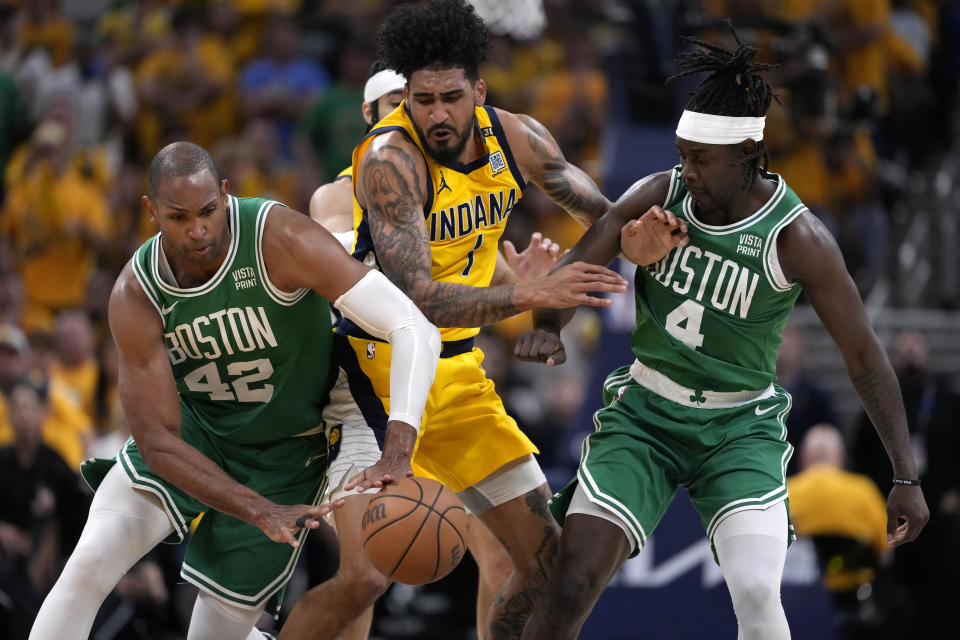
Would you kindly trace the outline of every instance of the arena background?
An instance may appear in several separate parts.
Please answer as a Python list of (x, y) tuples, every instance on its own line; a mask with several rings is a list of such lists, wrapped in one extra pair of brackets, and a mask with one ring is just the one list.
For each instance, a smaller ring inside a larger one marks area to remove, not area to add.
[[(769, 77), (778, 94), (765, 130), (772, 172), (779, 172), (835, 235), (901, 380), (933, 520), (918, 542), (893, 553), (867, 553), (865, 577), (840, 600), (822, 587), (823, 550), (814, 536), (802, 537), (789, 551), (782, 595), (795, 638), (957, 637), (950, 598), (960, 574), (960, 431), (957, 386), (960, 369), (960, 158), (957, 86), (960, 69), (960, 6), (945, 0), (472, 0), (494, 34), (490, 60), (482, 69), (491, 105), (533, 115), (551, 130), (569, 160), (585, 169), (614, 200), (636, 179), (677, 163), (673, 127), (695, 78), (665, 85), (684, 34), (729, 43), (725, 17), (778, 68)], [(169, 140), (190, 139), (210, 149), (237, 196), (270, 196), (304, 212), (311, 192), (349, 164), (351, 150), (364, 131), (360, 108), (363, 85), (375, 52), (375, 31), (393, 3), (375, 0), (263, 0), (211, 1), (20, 0), (0, 7), (0, 353), (0, 384), (24, 372), (48, 392), (43, 419), (44, 438), (74, 470), (89, 455), (112, 455), (128, 432), (115, 395), (116, 353), (105, 326), (105, 302), (119, 269), (151, 230), (139, 203), (150, 157)], [(624, 295), (607, 311), (580, 310), (566, 334), (571, 361), (556, 370), (514, 362), (513, 342), (530, 324), (522, 315), (481, 333), (487, 368), (510, 411), (541, 448), (540, 459), (555, 489), (571, 478), (605, 373), (631, 360), (632, 300)], [(583, 630), (588, 640), (736, 637), (736, 625), (725, 587), (692, 509), (682, 492), (648, 547), (619, 574)], [(82, 527), (90, 495), (75, 477), (43, 489), (14, 482), (15, 471), (6, 471), (0, 490), (0, 623), (4, 638), (19, 637)], [(788, 330), (777, 375), (795, 399), (789, 437), (796, 446), (811, 425), (828, 421), (843, 430), (850, 469), (870, 476), (884, 494), (890, 487), (890, 467), (857, 402), (838, 352), (802, 297)], [(195, 592), (178, 578), (179, 547), (161, 547), (131, 571), (108, 601), (96, 626), (95, 638), (182, 638)], [(449, 579), (421, 588), (394, 586), (378, 605), (372, 638), (471, 638), (476, 573), (469, 559)], [(532, 186), (512, 215), (506, 236), (521, 247), (536, 229), (569, 248), (582, 231)], [(322, 532), (314, 536), (291, 586), (288, 601), (336, 568), (335, 548)], [(54, 521), (60, 544), (39, 551), (37, 531)], [(54, 495), (53, 506), (23, 511), (24, 493)], [(4, 399), (0, 397), (0, 445), (13, 446)]]

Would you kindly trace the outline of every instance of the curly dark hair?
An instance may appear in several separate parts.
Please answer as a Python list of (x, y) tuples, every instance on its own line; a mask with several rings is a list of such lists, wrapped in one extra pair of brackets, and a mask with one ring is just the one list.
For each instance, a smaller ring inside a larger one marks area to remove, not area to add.
[(390, 14), (378, 33), (379, 56), (392, 68), (409, 80), (411, 74), (415, 71), (425, 69), (440, 70), (456, 68), (463, 68), (468, 79), (475, 82), (479, 77), (479, 65), (487, 59), (489, 47), (488, 31), (473, 7), (462, 0), (430, 0), (422, 4), (397, 6)]
[[(678, 72), (666, 79), (668, 83), (678, 78), (697, 73), (710, 73), (693, 91), (685, 109), (695, 112), (736, 117), (761, 117), (765, 115), (773, 99), (779, 100), (769, 85), (758, 73), (776, 68), (778, 65), (759, 63), (752, 60), (757, 53), (757, 48), (742, 43), (732, 24), (728, 21), (728, 26), (738, 46), (733, 52), (697, 38), (685, 36), (680, 38), (701, 47), (698, 51), (682, 53), (675, 60)], [(763, 141), (757, 141), (757, 151), (745, 161), (745, 176), (749, 179), (758, 172), (766, 169), (768, 162), (767, 150)]]

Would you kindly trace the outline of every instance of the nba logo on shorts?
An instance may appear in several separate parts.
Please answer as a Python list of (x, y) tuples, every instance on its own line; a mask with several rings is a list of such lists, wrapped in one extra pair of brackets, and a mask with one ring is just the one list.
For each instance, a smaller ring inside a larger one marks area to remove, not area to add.
[(375, 353), (376, 347), (374, 342), (367, 342), (367, 359), (375, 359)]
[(494, 173), (498, 172), (504, 169), (506, 165), (501, 152), (498, 151), (490, 155), (490, 164), (491, 168)]

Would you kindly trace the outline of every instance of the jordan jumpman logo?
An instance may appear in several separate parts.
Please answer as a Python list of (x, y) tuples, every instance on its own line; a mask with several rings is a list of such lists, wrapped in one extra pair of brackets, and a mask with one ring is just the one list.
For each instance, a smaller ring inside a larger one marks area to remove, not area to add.
[(444, 175), (441, 170), (440, 177), (440, 187), (436, 193), (438, 195), (445, 189), (452, 191), (452, 190), (447, 184)]

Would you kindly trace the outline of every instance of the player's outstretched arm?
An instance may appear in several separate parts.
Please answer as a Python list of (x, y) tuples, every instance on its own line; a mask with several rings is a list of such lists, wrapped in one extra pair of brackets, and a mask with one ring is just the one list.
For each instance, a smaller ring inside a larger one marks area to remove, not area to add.
[(540, 232), (533, 232), (527, 248), (522, 251), (518, 252), (511, 241), (503, 241), (502, 250), (497, 251), (497, 262), (491, 282), (491, 286), (536, 280), (549, 274), (562, 256), (558, 245), (549, 238), (544, 238)]
[[(669, 182), (669, 173), (658, 173), (638, 181), (596, 222), (558, 264), (558, 268), (571, 261), (608, 265), (621, 250), (632, 260), (645, 265), (660, 259), (675, 247), (687, 244), (686, 225), (658, 205), (666, 199)], [(534, 313), (534, 329), (520, 337), (515, 347), (515, 356), (522, 361), (543, 362), (549, 365), (560, 365), (566, 360), (560, 333), (573, 314), (571, 310), (537, 309)]]
[(153, 472), (210, 507), (259, 527), (272, 540), (297, 546), (295, 520), (305, 513), (316, 519), (330, 512), (331, 506), (316, 507), (308, 505), (280, 506), (233, 479), (211, 460), (180, 437), (181, 418), (178, 393), (162, 337), (163, 329), (159, 313), (146, 298), (128, 263), (115, 284), (109, 303), (109, 323), (119, 354), (119, 394), (133, 436), (147, 464)]
[[(778, 252), (784, 275), (802, 285), (819, 317), (842, 353), (851, 381), (887, 452), (892, 464), (894, 477), (909, 480), (918, 479), (918, 468), (910, 450), (908, 428), (900, 388), (891, 364), (870, 323), (858, 292), (846, 269), (840, 250), (830, 233), (812, 214), (806, 212), (785, 228), (778, 239)], [(930, 517), (920, 486), (895, 484), (888, 497), (888, 544), (895, 546), (916, 539)]]
[(610, 209), (611, 203), (601, 192), (595, 182), (582, 170), (566, 160), (558, 144), (548, 130), (538, 120), (526, 115), (514, 114), (498, 109), (497, 112), (514, 156), (525, 179), (535, 184), (556, 204), (565, 210), (584, 227), (589, 227)]
[(615, 292), (625, 290), (626, 283), (618, 274), (600, 266), (576, 263), (533, 282), (521, 282), (495, 287), (477, 287), (433, 280), (430, 250), (422, 208), (426, 200), (426, 167), (419, 151), (398, 134), (379, 135), (364, 155), (357, 170), (356, 187), (357, 198), (366, 210), (379, 262), (385, 274), (413, 299), (431, 321), (442, 327), (474, 327), (490, 324), (528, 309), (540, 307), (564, 308), (580, 305), (607, 306), (610, 301), (590, 294), (594, 292)]
[(310, 288), (331, 301), (340, 312), (368, 333), (391, 343), (390, 412), (381, 460), (350, 481), (347, 489), (378, 487), (400, 477), (412, 475), (411, 460), (420, 422), (436, 369), (441, 346), (439, 331), (426, 319), (417, 306), (381, 273), (371, 269), (351, 257), (328, 231), (304, 215), (276, 204), (270, 211), (264, 229), (263, 249), (269, 277), (281, 290), (292, 291), (301, 288)]

